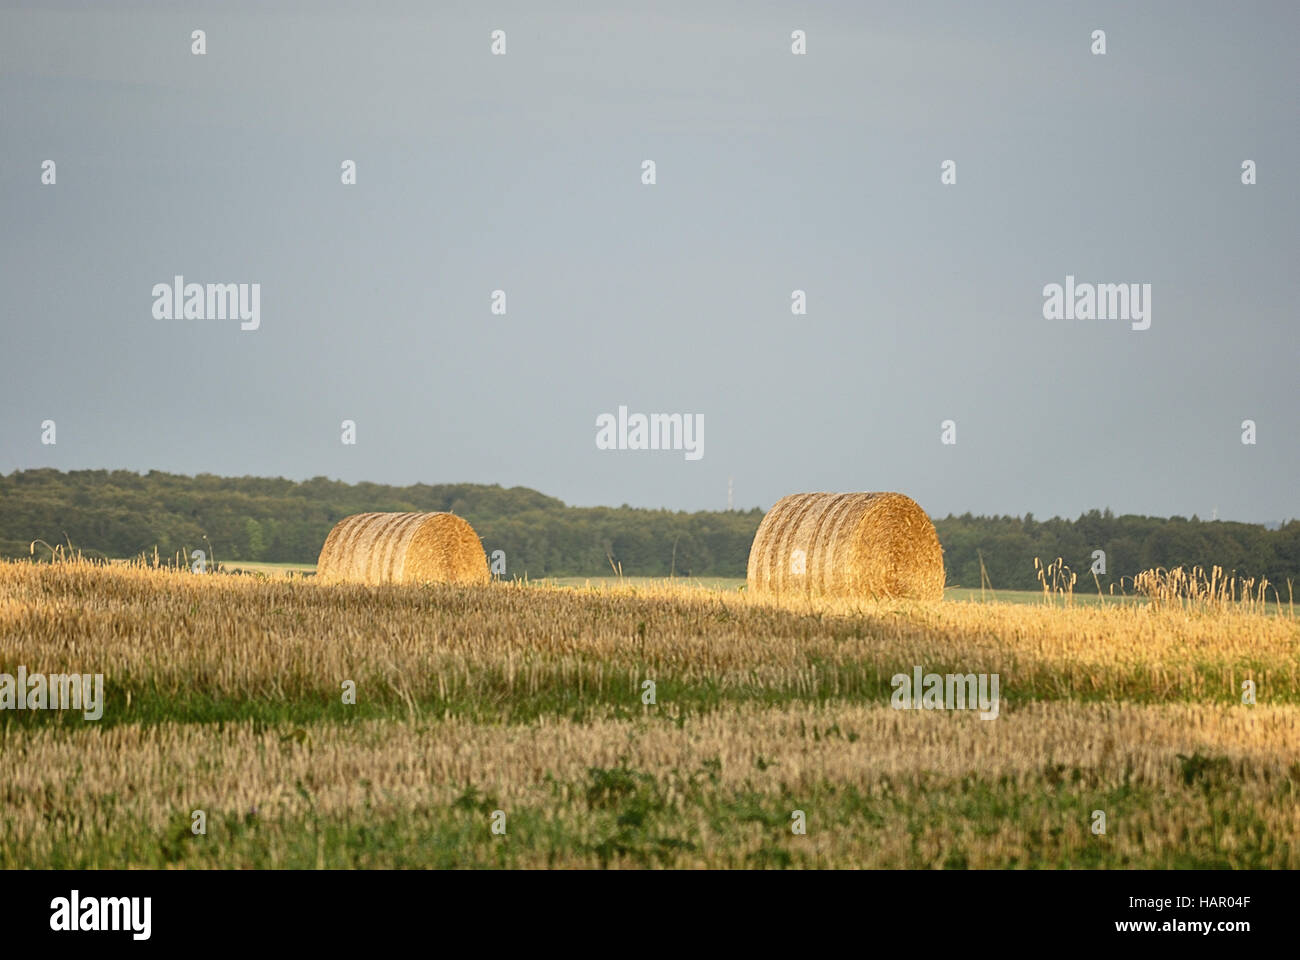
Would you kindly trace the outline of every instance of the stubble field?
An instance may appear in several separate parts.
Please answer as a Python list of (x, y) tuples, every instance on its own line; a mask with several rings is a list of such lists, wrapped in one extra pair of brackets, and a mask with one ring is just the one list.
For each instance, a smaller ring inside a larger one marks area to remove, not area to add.
[[(294, 578), (187, 574), (117, 565), (0, 563), (0, 672), (103, 673), (106, 705), (99, 721), (71, 711), (0, 710), (0, 867), (1030, 867), (1300, 867), (1300, 628), (1290, 612), (1154, 604), (870, 603), (773, 606), (734, 590), (642, 583), (593, 589), (496, 583), (484, 588), (328, 586)], [(976, 710), (893, 710), (891, 677), (921, 667), (926, 673), (999, 674), (999, 716), (985, 721)], [(1244, 680), (1255, 681), (1257, 704), (1242, 704)], [(194, 811), (203, 811), (206, 833), (193, 833)], [(1095, 810), (1105, 813), (1105, 834), (1094, 833)], [(356, 704), (342, 702), (347, 681), (355, 684)]]

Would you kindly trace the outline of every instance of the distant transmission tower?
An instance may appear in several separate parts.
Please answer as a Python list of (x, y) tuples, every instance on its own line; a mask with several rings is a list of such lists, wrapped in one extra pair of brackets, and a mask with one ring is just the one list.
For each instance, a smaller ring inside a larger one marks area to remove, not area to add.
[(729, 477), (728, 483), (727, 502), (727, 511), (733, 511), (733, 494), (734, 478)]

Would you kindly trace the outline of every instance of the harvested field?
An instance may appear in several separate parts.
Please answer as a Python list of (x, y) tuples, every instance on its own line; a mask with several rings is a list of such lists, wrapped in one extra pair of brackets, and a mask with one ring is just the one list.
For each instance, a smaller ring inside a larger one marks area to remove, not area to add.
[[(51, 711), (0, 711), (4, 804), (0, 817), (0, 866), (635, 866), (1042, 867), (1299, 866), (1300, 630), (1292, 617), (1219, 609), (1199, 613), (1126, 604), (1092, 607), (892, 601), (775, 604), (738, 593), (658, 585), (591, 590), (516, 585), (338, 585), (113, 567), (0, 563), (0, 670), (104, 672), (106, 700), (102, 721)], [(967, 710), (891, 710), (892, 677), (920, 665), (928, 672), (999, 673), (1003, 701), (996, 721)], [(207, 835), (189, 834), (194, 809), (207, 812)], [(1107, 811), (1107, 835), (1089, 831), (1095, 809)], [(1242, 681), (1256, 682), (1258, 704), (1242, 704)], [(804, 811), (807, 835), (791, 833), (793, 811)], [(488, 828), (497, 810), (507, 817), (504, 837)], [(342, 702), (343, 682), (355, 683), (356, 704)]]

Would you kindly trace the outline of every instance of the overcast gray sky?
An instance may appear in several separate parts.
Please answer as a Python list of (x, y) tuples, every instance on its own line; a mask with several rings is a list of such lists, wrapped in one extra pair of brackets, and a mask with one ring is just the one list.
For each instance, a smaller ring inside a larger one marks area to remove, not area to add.
[[(932, 512), (1075, 514), (1090, 508), (1275, 522), (1297, 511), (1298, 116), (1296, 55), (1300, 10), (1295, 3), (689, 3), (676, 4), (141, 3), (5, 5), (0, 11), (0, 270), (0, 468), (123, 468), (379, 481), (520, 483), (579, 504), (721, 509), (734, 476), (736, 506), (766, 506), (791, 491), (899, 490)], [(236, 320), (155, 320), (151, 289), (178, 274), (193, 282), (261, 283), (261, 328), (242, 332)], [(596, 449), (596, 417), (623, 404), (633, 412), (703, 414), (705, 455)], [(1044, 320), (1043, 286), (1076, 281), (1151, 284), (1151, 329), (1136, 332), (1125, 320)], [(357, 422), (357, 444), (340, 443), (341, 420)], [(494, 289), (507, 291), (507, 315), (489, 312)], [(506, 31), (506, 56), (490, 54), (492, 30)], [(791, 314), (793, 290), (807, 291), (807, 315)], [(807, 55), (791, 54), (794, 29), (807, 31)], [(940, 184), (942, 161), (956, 161), (956, 185)], [(341, 184), (342, 161), (357, 162), (357, 184)], [(206, 55), (191, 54), (192, 30), (206, 31)], [(43, 420), (57, 422), (57, 444), (41, 444)], [(941, 421), (956, 421), (956, 444), (941, 444)], [(1257, 162), (1257, 185), (1240, 182), (1245, 159)], [(1093, 29), (1106, 31), (1106, 55), (1091, 53)], [(1257, 422), (1257, 443), (1241, 443), (1244, 419)], [(645, 159), (656, 161), (657, 184), (641, 183)], [(56, 161), (56, 184), (41, 184), (44, 160)]]

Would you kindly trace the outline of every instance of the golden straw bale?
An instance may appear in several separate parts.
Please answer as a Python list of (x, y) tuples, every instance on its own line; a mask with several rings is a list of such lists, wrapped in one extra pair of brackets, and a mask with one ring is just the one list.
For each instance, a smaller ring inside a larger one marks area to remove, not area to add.
[(490, 580), (485, 554), (478, 536), (467, 521), (450, 513), (362, 513), (342, 519), (328, 535), (317, 562), (316, 577), (326, 582), (397, 583), (444, 582), (464, 584), (486, 583)]
[(796, 596), (876, 597), (942, 600), (945, 576), (941, 546), (931, 520), (915, 501), (899, 493), (809, 493), (786, 496), (775, 504), (762, 520), (750, 550), (747, 574), (749, 592)]

